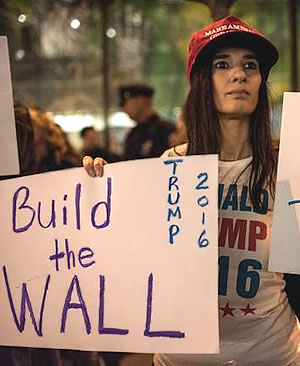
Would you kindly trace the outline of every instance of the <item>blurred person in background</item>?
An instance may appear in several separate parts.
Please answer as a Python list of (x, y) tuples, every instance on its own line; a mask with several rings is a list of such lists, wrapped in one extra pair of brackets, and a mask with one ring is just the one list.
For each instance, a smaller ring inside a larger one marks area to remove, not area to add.
[(111, 152), (106, 151), (104, 148), (100, 147), (99, 140), (100, 140), (99, 136), (99, 132), (94, 129), (94, 127), (90, 126), (89, 127), (85, 127), (80, 131), (80, 135), (83, 144), (81, 154), (82, 157), (86, 155), (90, 156), (93, 158), (99, 156), (103, 157), (103, 159), (110, 163), (119, 161), (120, 157), (116, 154)]
[(31, 120), (32, 120), (34, 131), (34, 141), (36, 152), (36, 170), (41, 173), (42, 172), (52, 171), (80, 166), (80, 156), (74, 150), (68, 140), (64, 131), (42, 111), (38, 109), (30, 108), (29, 111)]
[[(19, 176), (34, 174), (36, 170), (35, 150), (33, 140), (33, 128), (28, 108), (24, 105), (18, 101), (14, 101), (14, 113), (16, 129), (17, 145), (18, 151), (20, 172)], [(0, 180), (17, 177), (19, 175), (14, 175), (12, 176), (1, 176)]]
[(128, 134), (125, 140), (123, 159), (127, 160), (157, 157), (161, 155), (170, 145), (170, 134), (175, 131), (175, 127), (173, 123), (164, 120), (156, 113), (152, 100), (154, 93), (154, 89), (147, 85), (137, 84), (131, 84), (133, 85), (121, 86), (119, 90), (120, 106), (125, 113), (137, 124)]

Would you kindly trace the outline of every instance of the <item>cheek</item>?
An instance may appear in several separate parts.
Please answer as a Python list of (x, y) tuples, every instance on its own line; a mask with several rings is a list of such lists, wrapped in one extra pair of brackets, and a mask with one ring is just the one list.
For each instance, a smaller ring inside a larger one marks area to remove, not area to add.
[(135, 109), (134, 106), (134, 104), (130, 99), (125, 106), (124, 111), (129, 114), (129, 115), (133, 113)]
[(218, 104), (218, 93), (219, 95), (218, 88), (218, 79), (214, 74), (212, 77), (212, 91), (213, 99), (215, 106)]
[(218, 111), (222, 104), (222, 89), (223, 89), (221, 85), (219, 84), (214, 85), (213, 83), (212, 91), (213, 99), (215, 108), (216, 108)]
[(257, 81), (254, 83), (253, 90), (254, 91), (253, 94), (253, 100), (255, 104), (255, 107), (258, 103), (259, 97), (259, 93), (262, 80), (261, 81), (261, 77), (259, 77)]
[(256, 90), (256, 94), (255, 92), (257, 98), (259, 97), (259, 93), (260, 87), (262, 83), (262, 79), (260, 74), (259, 74), (256, 79), (255, 81), (254, 79), (254, 89)]
[(225, 76), (224, 75), (220, 75), (220, 73), (216, 72), (212, 74), (212, 90), (213, 100), (216, 108), (218, 109), (218, 105), (219, 107), (222, 102), (224, 94), (224, 90), (226, 89), (226, 85), (227, 81)]
[(122, 108), (123, 112), (128, 113), (128, 106), (125, 104)]

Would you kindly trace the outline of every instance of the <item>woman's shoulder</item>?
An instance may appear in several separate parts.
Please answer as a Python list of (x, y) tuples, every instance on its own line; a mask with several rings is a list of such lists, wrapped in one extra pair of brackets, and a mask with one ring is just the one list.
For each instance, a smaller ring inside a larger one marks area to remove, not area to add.
[(173, 157), (182, 156), (186, 155), (187, 151), (187, 143), (179, 145), (178, 145), (171, 148), (167, 150), (163, 153), (161, 157)]

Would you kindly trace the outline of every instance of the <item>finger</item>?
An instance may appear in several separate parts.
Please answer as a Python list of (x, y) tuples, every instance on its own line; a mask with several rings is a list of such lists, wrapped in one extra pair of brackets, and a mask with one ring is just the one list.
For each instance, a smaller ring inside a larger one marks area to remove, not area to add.
[(88, 174), (89, 176), (94, 177), (96, 176), (96, 174), (94, 170), (94, 163), (93, 159), (89, 156), (84, 156), (82, 160), (83, 166)]
[(94, 171), (97, 177), (98, 176), (100, 177), (103, 176), (103, 166), (107, 164), (107, 162), (103, 159), (99, 157), (98, 157), (94, 159)]

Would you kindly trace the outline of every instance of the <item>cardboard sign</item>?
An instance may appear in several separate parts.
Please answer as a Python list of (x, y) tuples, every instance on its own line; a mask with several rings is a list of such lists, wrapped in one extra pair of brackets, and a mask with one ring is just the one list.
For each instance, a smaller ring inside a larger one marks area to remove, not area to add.
[(0, 88), (0, 154), (1, 158), (0, 171), (0, 175), (14, 175), (19, 174), (19, 164), (18, 155), (16, 134), (14, 114), (13, 100), (11, 76), (10, 70), (8, 49), (7, 38), (3, 36), (0, 36), (0, 73), (1, 77)]
[(217, 254), (217, 155), (141, 160), (107, 165), (103, 178), (90, 178), (82, 168), (43, 174), (0, 182), (1, 220), (0, 273), (0, 317), (1, 325), (0, 344), (9, 345), (105, 351), (193, 353), (218, 353)]
[(272, 244), (270, 253), (269, 270), (273, 271), (300, 274), (300, 196), (300, 156), (299, 152), (300, 130), (300, 93), (284, 93), (280, 146), (278, 173), (276, 187), (276, 192), (273, 223)]

